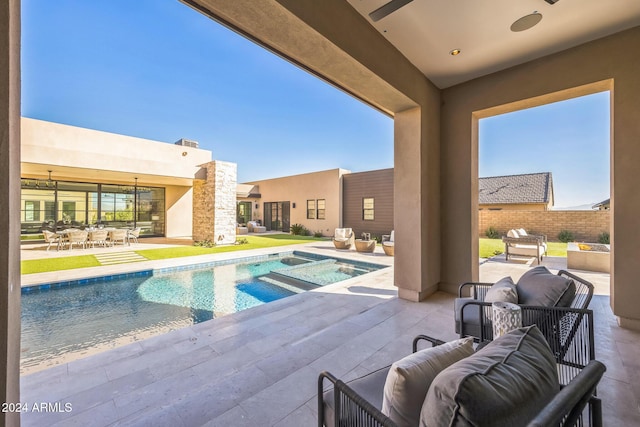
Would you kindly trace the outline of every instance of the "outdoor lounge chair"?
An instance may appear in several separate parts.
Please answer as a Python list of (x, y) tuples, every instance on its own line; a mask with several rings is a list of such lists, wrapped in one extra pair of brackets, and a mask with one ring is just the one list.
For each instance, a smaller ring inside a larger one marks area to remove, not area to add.
[(383, 235), (382, 238), (382, 246), (384, 251), (386, 255), (390, 256), (394, 256), (394, 240), (395, 242), (394, 234), (394, 230), (392, 230), (390, 235)]
[(247, 227), (249, 232), (259, 233), (263, 233), (267, 231), (265, 226), (261, 226), (255, 221), (250, 221), (248, 222), (247, 223)]
[(244, 235), (248, 234), (248, 228), (243, 226), (240, 226), (238, 223), (236, 226), (236, 234), (239, 235)]
[(505, 245), (505, 258), (508, 262), (510, 256), (516, 256), (535, 257), (538, 264), (540, 264), (544, 255), (547, 253), (547, 238), (543, 235), (530, 235), (523, 228), (519, 229), (511, 229), (502, 239)]
[[(422, 335), (414, 338), (412, 354), (393, 364), (346, 383), (327, 372), (321, 372), (318, 381), (318, 426), (385, 427), (424, 425), (512, 425), (545, 426), (602, 425), (601, 401), (594, 395), (596, 387), (606, 369), (600, 361), (592, 360), (565, 386), (558, 381), (552, 355), (536, 325), (514, 330), (473, 352), (462, 339), (448, 343)], [(431, 341), (432, 348), (416, 351), (420, 340)], [(333, 386), (325, 389), (325, 379)], [(518, 393), (508, 393), (511, 387)]]
[[(567, 384), (577, 374), (577, 370), (585, 367), (595, 356), (593, 312), (587, 308), (593, 295), (593, 284), (565, 271), (559, 271), (556, 276), (543, 267), (535, 267), (524, 274), (515, 286), (517, 301), (505, 301), (519, 304), (522, 311), (522, 326), (536, 324), (545, 337), (555, 357), (562, 384)], [(496, 302), (495, 293), (503, 286), (512, 287), (507, 283), (511, 278), (505, 278), (495, 284), (487, 283), (466, 283), (460, 286), (459, 295), (454, 304), (456, 332), (462, 337), (473, 336), (479, 343), (493, 340), (492, 314), (492, 301)], [(469, 292), (471, 297), (461, 297)]]
[(355, 241), (355, 237), (353, 232), (351, 228), (335, 228), (334, 236), (332, 240), (334, 245), (336, 249), (350, 249), (352, 245), (353, 245)]

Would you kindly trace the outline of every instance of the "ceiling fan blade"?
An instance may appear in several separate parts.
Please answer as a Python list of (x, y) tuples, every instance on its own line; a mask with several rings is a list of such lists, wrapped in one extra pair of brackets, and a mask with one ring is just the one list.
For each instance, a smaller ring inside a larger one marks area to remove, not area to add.
[(414, 0), (392, 0), (379, 8), (368, 14), (371, 19), (374, 23), (378, 21), (399, 9), (404, 6), (413, 1)]

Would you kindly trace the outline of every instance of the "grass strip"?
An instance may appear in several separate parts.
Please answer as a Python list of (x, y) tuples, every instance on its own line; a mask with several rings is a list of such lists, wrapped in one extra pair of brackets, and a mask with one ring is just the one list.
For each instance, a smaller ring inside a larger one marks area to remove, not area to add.
[[(238, 251), (282, 246), (294, 244), (300, 244), (326, 240), (326, 238), (315, 238), (307, 236), (297, 236), (282, 234), (275, 234), (264, 236), (248, 236), (244, 237), (250, 243), (242, 244), (217, 246), (212, 248), (199, 247), (195, 246), (183, 246), (167, 248), (150, 249), (138, 250), (137, 253), (151, 260), (156, 260), (218, 253)], [(241, 235), (239, 239), (244, 238)]]
[[(479, 238), (479, 254), (480, 258), (488, 258), (504, 253), (504, 244), (501, 239), (497, 239)], [(547, 256), (567, 257), (567, 243), (557, 242), (548, 242), (547, 252)]]
[[(165, 248), (149, 249), (134, 251), (150, 260), (156, 260), (237, 251), (283, 246), (287, 245), (308, 243), (326, 240), (326, 238), (316, 238), (308, 236), (296, 236), (285, 234), (270, 234), (263, 236), (239, 236), (239, 240), (245, 238), (249, 243), (245, 244), (227, 245), (210, 248), (191, 246), (180, 246)], [(47, 259), (25, 260), (21, 262), (21, 275), (91, 267), (102, 265), (94, 255), (80, 255), (78, 256), (59, 257)]]
[(47, 259), (25, 260), (21, 262), (21, 274), (25, 275), (29, 274), (56, 271), (73, 269), (100, 266), (101, 265), (94, 255), (80, 255), (82, 256), (60, 257)]

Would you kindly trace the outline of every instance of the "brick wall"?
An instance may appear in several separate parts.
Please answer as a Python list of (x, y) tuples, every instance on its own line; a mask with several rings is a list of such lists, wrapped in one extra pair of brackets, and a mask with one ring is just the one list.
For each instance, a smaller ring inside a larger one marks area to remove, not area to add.
[(480, 210), (479, 215), (479, 237), (485, 237), (485, 232), (491, 225), (502, 235), (506, 234), (511, 228), (522, 228), (533, 234), (546, 234), (549, 241), (558, 241), (557, 236), (560, 231), (567, 230), (574, 234), (576, 241), (596, 242), (599, 235), (605, 231), (610, 232), (610, 211), (524, 211), (502, 210), (498, 211)]

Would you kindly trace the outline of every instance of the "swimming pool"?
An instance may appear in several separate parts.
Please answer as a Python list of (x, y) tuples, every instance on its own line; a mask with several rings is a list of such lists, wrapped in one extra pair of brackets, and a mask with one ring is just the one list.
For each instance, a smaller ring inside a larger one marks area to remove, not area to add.
[(25, 373), (97, 352), (239, 311), (380, 269), (386, 266), (327, 257), (297, 251), (258, 257), (156, 270), (151, 270), (129, 274), (25, 287), (22, 291), (22, 341), (21, 370)]

